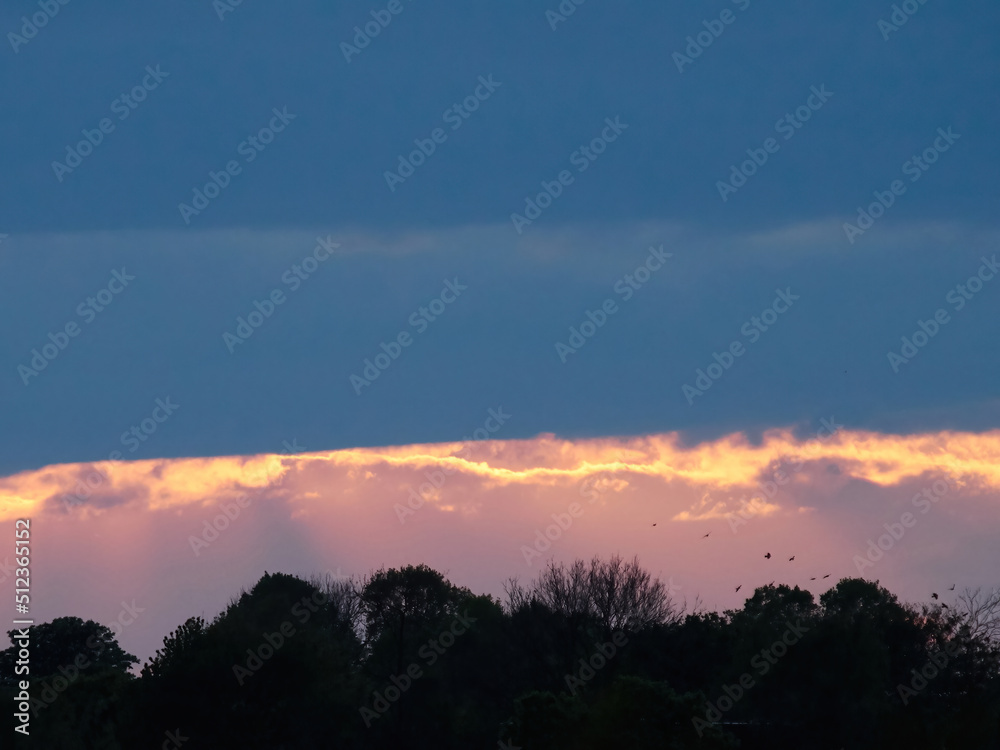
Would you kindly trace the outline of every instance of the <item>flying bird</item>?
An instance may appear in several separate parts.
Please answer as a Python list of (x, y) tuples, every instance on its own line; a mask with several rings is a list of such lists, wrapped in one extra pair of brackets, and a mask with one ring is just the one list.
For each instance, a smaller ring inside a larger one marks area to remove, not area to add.
[(738, 593), (739, 591), (742, 587), (742, 585), (738, 585), (734, 591)]
[(815, 581), (816, 579), (816, 577), (811, 577), (810, 579), (811, 581)]
[(795, 557), (794, 555), (790, 557), (788, 561), (794, 561)]
[(769, 559), (771, 558), (771, 554), (769, 552), (764, 555), (765, 559)]
[(938, 600), (937, 599), (939, 598), (937, 593), (932, 593), (931, 595), (932, 599)]
[(952, 591), (955, 589), (955, 584), (954, 584), (947, 590)]
[(655, 523), (653, 523), (652, 525), (654, 528), (657, 524)]
[(712, 532), (708, 532), (701, 538), (707, 538), (710, 534)]
[(941, 607), (942, 606), (944, 608), (949, 608), (947, 604), (942, 603)]

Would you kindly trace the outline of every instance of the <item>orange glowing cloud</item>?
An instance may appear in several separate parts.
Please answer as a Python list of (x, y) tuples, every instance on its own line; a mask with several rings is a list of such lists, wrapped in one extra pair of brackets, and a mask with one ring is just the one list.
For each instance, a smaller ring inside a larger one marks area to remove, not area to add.
[[(723, 517), (740, 507), (732, 495), (750, 495), (754, 514), (770, 515), (779, 509), (756, 491), (758, 484), (780, 476), (791, 486), (808, 484), (816, 468), (887, 487), (924, 475), (946, 475), (962, 488), (989, 490), (1000, 488), (1000, 431), (977, 434), (948, 432), (904, 436), (841, 430), (825, 437), (798, 440), (788, 428), (768, 431), (756, 446), (739, 433), (689, 447), (683, 446), (677, 433), (630, 438), (609, 438), (569, 441), (545, 434), (529, 440), (452, 443), (344, 450), (287, 455), (236, 456), (54, 465), (0, 479), (0, 520), (50, 513), (105, 513), (115, 506), (138, 503), (152, 511), (219, 502), (262, 489), (298, 503), (338, 501), (323, 489), (332, 476), (341, 475), (339, 497), (350, 496), (350, 486), (389, 477), (425, 482), (423, 477), (436, 471), (464, 478), (441, 491), (431, 485), (425, 494), (429, 502), (442, 503), (447, 490), (476, 486), (483, 490), (517, 484), (526, 487), (567, 486), (589, 480), (611, 482), (610, 489), (619, 493), (632, 482), (661, 482), (685, 497), (684, 506), (675, 508), (674, 521)], [(455, 499), (439, 508), (457, 510)]]

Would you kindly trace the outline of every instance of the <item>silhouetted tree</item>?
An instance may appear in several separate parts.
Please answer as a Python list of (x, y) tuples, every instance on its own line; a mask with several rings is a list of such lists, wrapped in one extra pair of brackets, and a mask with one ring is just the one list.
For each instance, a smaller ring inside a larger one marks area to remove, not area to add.
[[(58, 674), (61, 667), (67, 668), (75, 664), (86, 663), (85, 669), (92, 673), (108, 670), (126, 673), (133, 664), (138, 663), (138, 658), (121, 649), (113, 632), (110, 628), (91, 620), (85, 621), (77, 617), (61, 617), (45, 623), (30, 627), (30, 673), (32, 680)], [(0, 678), (9, 683), (15, 678), (14, 669), (18, 648), (16, 644), (0, 653)], [(12, 630), (6, 634), (13, 640), (18, 631)]]
[[(31, 695), (44, 698), (32, 725), (32, 739), (38, 746), (71, 750), (161, 747), (168, 730), (185, 736), (183, 750), (224, 747), (455, 750), (496, 745), (551, 750), (699, 748), (788, 748), (994, 748), (1000, 746), (1000, 647), (995, 636), (995, 595), (967, 590), (956, 607), (904, 604), (877, 582), (845, 578), (815, 600), (810, 592), (782, 585), (758, 587), (737, 610), (681, 614), (663, 585), (632, 561), (615, 557), (547, 566), (530, 585), (507, 582), (505, 607), (489, 596), (477, 596), (424, 565), (376, 571), (363, 580), (266, 574), (250, 589), (241, 592), (211, 621), (193, 616), (168, 635), (136, 679), (127, 670), (137, 660), (120, 649), (110, 629), (75, 618), (61, 618), (32, 629)], [(16, 646), (0, 653), (0, 699), (12, 705)], [(612, 654), (605, 646), (619, 631), (624, 639)], [(77, 656), (89, 665), (72, 673)]]

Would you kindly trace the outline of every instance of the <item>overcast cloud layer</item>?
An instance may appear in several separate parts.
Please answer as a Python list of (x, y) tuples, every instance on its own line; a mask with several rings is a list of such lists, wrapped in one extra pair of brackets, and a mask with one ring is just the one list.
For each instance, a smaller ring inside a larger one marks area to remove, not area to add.
[[(277, 452), (293, 437), (312, 450), (469, 439), (494, 407), (516, 414), (503, 428), (503, 438), (525, 438), (546, 431), (568, 436), (629, 435), (680, 429), (692, 440), (792, 424), (814, 425), (831, 416), (853, 427), (901, 433), (942, 429), (981, 430), (997, 425), (996, 374), (1000, 359), (996, 345), (1000, 280), (982, 282), (977, 293), (955, 291), (996, 256), (996, 232), (938, 224), (877, 227), (851, 248), (834, 222), (755, 233), (712, 233), (666, 224), (545, 229), (519, 239), (503, 225), (436, 232), (157, 232), (45, 235), (18, 238), (1, 281), (4, 327), (2, 410), (11, 436), (0, 460), (2, 473), (57, 463), (107, 459), (116, 449), (125, 458)], [(949, 318), (908, 363), (890, 359), (919, 328), (943, 309)], [(80, 329), (36, 376), (28, 373), (34, 355), (71, 321)], [(317, 236), (340, 244), (303, 279), (290, 270), (317, 248)], [(110, 284), (121, 291), (99, 312), (85, 301)], [(266, 320), (256, 309), (277, 288), (284, 299)], [(265, 322), (241, 343), (234, 338), (249, 315)], [(659, 269), (625, 280), (648, 261)], [(177, 409), (157, 410), (156, 400), (169, 398)], [(123, 271), (134, 279), (123, 287), (112, 278)], [(593, 336), (570, 339), (581, 327)]]
[[(892, 210), (894, 217), (993, 221), (998, 190), (997, 31), (1000, 8), (988, 0), (925, 3), (896, 31), (885, 30), (893, 4), (860, 1), (773, 4), (750, 0), (674, 4), (588, 0), (563, 22), (545, 17), (559, 2), (454, 3), (401, 0), (402, 11), (357, 54), (343, 48), (386, 4), (361, 0), (342, 2), (243, 3), (222, 17), (210, 0), (167, 4), (68, 3), (26, 44), (7, 39), (0, 79), (16, 116), (1, 122), (0, 232), (132, 228), (185, 228), (176, 206), (239, 153), (240, 144), (270, 122), (275, 106), (296, 117), (191, 224), (194, 228), (352, 226), (407, 228), (504, 222), (541, 183), (569, 166), (572, 153), (601, 132), (605, 119), (618, 117), (629, 127), (546, 214), (545, 223), (671, 219), (704, 225), (763, 226), (854, 215), (855, 207), (900, 175), (902, 163), (931, 144), (939, 127), (953, 127), (961, 139)], [(770, 135), (781, 147), (746, 187), (723, 204), (715, 184)], [(448, 138), (414, 176), (390, 193), (384, 175), (438, 126)], [(51, 164), (106, 116), (115, 128), (81, 166), (58, 182)], [(808, 102), (813, 86), (833, 93), (787, 141), (775, 123)], [(455, 131), (447, 111), (475, 92), (483, 75), (501, 84)], [(146, 79), (148, 65), (168, 74), (124, 120), (121, 96)], [(39, 11), (36, 2), (20, 0), (2, 8), (0, 32), (20, 34), (23, 15)], [(726, 12), (730, 21), (689, 64), (674, 58)]]
[[(506, 437), (628, 435), (678, 430), (692, 440), (836, 417), (854, 427), (895, 432), (996, 427), (997, 295), (990, 264), (996, 250), (997, 6), (989, 2), (924, 4), (897, 27), (891, 7), (854, 2), (776, 7), (750, 0), (675, 6), (592, 1), (563, 18), (539, 3), (401, 3), (396, 14), (359, 2), (340, 4), (115, 6), (68, 3), (35, 30), (36, 5), (21, 2), (0, 13), (8, 44), (0, 78), (19, 115), (1, 123), (0, 190), (0, 411), (6, 431), (0, 473), (83, 460), (272, 452), (293, 437), (316, 449), (452, 440), (470, 436), (489, 408), (501, 406), (519, 415), (505, 429)], [(913, 359), (889, 360), (939, 309), (947, 316)], [(282, 300), (258, 330), (237, 325), (268, 306), (273, 289)], [(383, 373), (364, 360), (388, 362), (403, 331), (413, 336)], [(162, 424), (152, 410), (167, 397), (180, 407)], [(597, 332), (567, 354), (572, 326)], [(333, 250), (299, 271), (320, 237)], [(723, 372), (734, 341), (747, 346)], [(974, 294), (957, 288), (979, 272)], [(712, 365), (722, 377), (695, 382)]]

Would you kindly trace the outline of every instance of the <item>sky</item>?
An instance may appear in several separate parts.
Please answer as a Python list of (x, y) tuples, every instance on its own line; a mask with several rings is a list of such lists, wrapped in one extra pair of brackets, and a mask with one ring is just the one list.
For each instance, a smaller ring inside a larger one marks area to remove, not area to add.
[[(854, 575), (851, 558), (924, 487), (949, 482), (947, 496), (875, 575), (916, 599), (939, 577), (977, 580), (997, 562), (994, 458), (1000, 434), (997, 253), (997, 6), (991, 2), (798, 3), (791, 7), (741, 0), (666, 5), (652, 2), (295, 2), (284, 4), (200, 0), (164, 5), (17, 2), (0, 9), (0, 77), (10, 107), (0, 122), (0, 520), (6, 539), (16, 517), (36, 519), (37, 615), (114, 618), (124, 598), (156, 603), (122, 640), (146, 657), (173, 626), (203, 609), (210, 616), (265, 569), (363, 574), (375, 566), (423, 562), (448, 567), (455, 582), (495, 593), (508, 575), (531, 573), (517, 548), (596, 476), (609, 487), (547, 555), (560, 559), (617, 551), (639, 558), (715, 606), (738, 606), (732, 574), (761, 547), (812, 549), (819, 574)], [(400, 523), (392, 505), (462, 443), (476, 456), (411, 519)], [(813, 450), (784, 490), (734, 533), (725, 515), (782, 460)], [(187, 538), (248, 487), (258, 493), (243, 522), (196, 556)], [(71, 502), (92, 466), (103, 467), (99, 487)], [(280, 468), (256, 484), (240, 472), (257, 462)], [(704, 462), (711, 477), (674, 473), (686, 461)]]

